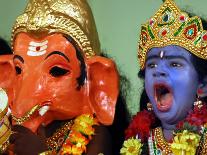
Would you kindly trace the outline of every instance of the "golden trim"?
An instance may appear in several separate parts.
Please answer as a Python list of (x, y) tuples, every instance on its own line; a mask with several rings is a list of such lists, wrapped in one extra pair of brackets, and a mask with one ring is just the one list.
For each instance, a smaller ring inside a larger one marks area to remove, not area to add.
[(12, 34), (11, 42), (13, 42), (17, 34), (21, 32), (32, 33), (38, 34), (45, 34), (47, 35), (55, 33), (60, 33), (71, 36), (77, 43), (80, 48), (87, 58), (89, 58), (100, 53), (100, 47), (97, 33), (94, 20), (89, 6), (85, 0), (78, 0), (74, 1), (66, 0), (30, 0), (28, 4), (24, 13), (17, 18), (15, 23), (13, 27)]
[(6, 107), (3, 111), (0, 112), (0, 120), (4, 118), (7, 113), (8, 109), (8, 103)]
[(15, 116), (12, 114), (11, 115), (13, 120), (19, 125), (23, 124), (25, 122), (30, 119), (30, 118), (34, 113), (36, 111), (41, 108), (39, 107), (41, 106), (37, 105), (35, 106), (28, 112), (23, 116), (19, 118)]
[(196, 16), (190, 18), (187, 13), (181, 11), (172, 0), (166, 0), (164, 3), (156, 13), (147, 23), (142, 25), (141, 29), (140, 40), (138, 44), (138, 57), (141, 69), (144, 69), (145, 65), (146, 57), (147, 53), (151, 48), (158, 47), (162, 47), (170, 45), (176, 45), (182, 47), (186, 49), (193, 54), (200, 58), (207, 60), (207, 32), (203, 28), (202, 23), (200, 18)]

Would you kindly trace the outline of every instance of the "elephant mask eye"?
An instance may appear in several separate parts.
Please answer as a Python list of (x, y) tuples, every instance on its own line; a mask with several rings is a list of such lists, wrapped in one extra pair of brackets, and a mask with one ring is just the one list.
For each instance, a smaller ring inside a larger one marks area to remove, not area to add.
[(22, 69), (20, 67), (16, 66), (15, 65), (16, 74), (18, 75), (22, 73)]
[(58, 77), (66, 75), (68, 72), (69, 74), (69, 70), (67, 70), (63, 68), (56, 66), (55, 66), (51, 68), (49, 72), (51, 76), (52, 75), (54, 77)]

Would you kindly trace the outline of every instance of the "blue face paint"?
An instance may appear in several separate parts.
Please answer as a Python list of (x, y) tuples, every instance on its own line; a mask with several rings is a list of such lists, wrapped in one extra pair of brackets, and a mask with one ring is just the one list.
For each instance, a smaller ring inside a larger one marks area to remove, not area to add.
[(167, 46), (162, 48), (152, 48), (148, 53), (146, 62), (145, 75), (145, 88), (148, 96), (153, 106), (153, 109), (156, 115), (161, 121), (163, 125), (175, 125), (179, 121), (186, 117), (186, 116), (191, 109), (196, 98), (196, 93), (199, 84), (198, 75), (191, 61), (192, 55), (185, 49), (178, 46)]

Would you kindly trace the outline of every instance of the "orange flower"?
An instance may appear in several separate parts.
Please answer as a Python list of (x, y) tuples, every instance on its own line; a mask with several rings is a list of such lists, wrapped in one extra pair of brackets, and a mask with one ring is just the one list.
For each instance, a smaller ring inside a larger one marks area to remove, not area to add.
[(84, 122), (80, 123), (82, 124), (77, 124), (73, 125), (72, 130), (74, 130), (80, 132), (85, 135), (89, 136), (94, 135), (95, 129), (90, 125)]
[(91, 126), (95, 125), (98, 125), (98, 123), (97, 119), (93, 117), (93, 115), (88, 114), (84, 114), (78, 117), (74, 120), (74, 124), (72, 125), (71, 130), (62, 147), (59, 153), (61, 155), (80, 155), (84, 152), (86, 152), (86, 146), (89, 142), (91, 139), (91, 135), (94, 135), (95, 129)]
[(62, 150), (58, 153), (61, 155), (81, 155), (84, 151), (82, 148), (75, 145), (71, 145), (73, 146), (66, 146), (62, 148), (64, 149), (60, 149)]
[(86, 137), (81, 134), (81, 133), (76, 131), (72, 131), (69, 135), (70, 142), (74, 144), (77, 144), (78, 143), (82, 145), (87, 145), (89, 142)]

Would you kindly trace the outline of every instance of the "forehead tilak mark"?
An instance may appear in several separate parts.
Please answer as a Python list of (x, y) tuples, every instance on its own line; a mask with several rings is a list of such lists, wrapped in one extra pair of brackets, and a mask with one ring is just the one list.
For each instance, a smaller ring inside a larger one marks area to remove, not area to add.
[(27, 55), (32, 56), (40, 56), (45, 54), (48, 46), (47, 43), (48, 45), (48, 40), (47, 40), (40, 42), (36, 42), (32, 41), (29, 43)]
[(161, 59), (163, 59), (165, 51), (164, 53), (164, 51), (160, 51), (159, 55)]

